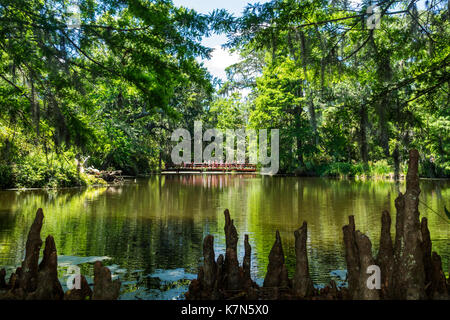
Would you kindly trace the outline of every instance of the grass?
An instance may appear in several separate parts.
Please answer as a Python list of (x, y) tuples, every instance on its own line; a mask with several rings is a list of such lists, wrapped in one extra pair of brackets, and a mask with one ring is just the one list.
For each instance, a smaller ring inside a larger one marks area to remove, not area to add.
[(308, 175), (327, 177), (336, 177), (345, 178), (350, 177), (363, 178), (373, 178), (377, 179), (394, 178), (394, 168), (388, 164), (387, 160), (379, 160), (381, 161), (370, 162), (366, 164), (362, 163), (334, 162), (316, 166), (312, 165), (305, 170), (296, 170), (295, 174), (308, 172)]

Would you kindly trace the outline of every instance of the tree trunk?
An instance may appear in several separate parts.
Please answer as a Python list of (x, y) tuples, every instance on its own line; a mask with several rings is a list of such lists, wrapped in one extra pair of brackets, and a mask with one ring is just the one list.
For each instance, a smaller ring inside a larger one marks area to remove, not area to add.
[(394, 164), (394, 180), (399, 180), (400, 174), (400, 158), (399, 147), (397, 143), (396, 146), (394, 150), (392, 155)]
[(367, 133), (367, 129), (368, 121), (367, 108), (365, 104), (364, 103), (361, 107), (360, 112), (360, 149), (361, 159), (366, 165), (368, 162), (368, 154)]

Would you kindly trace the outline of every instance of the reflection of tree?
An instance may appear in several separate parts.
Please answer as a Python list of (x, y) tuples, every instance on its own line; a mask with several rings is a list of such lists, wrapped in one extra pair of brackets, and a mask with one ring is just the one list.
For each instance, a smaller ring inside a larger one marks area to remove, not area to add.
[[(42, 237), (51, 234), (55, 237), (59, 255), (82, 256), (108, 256), (113, 259), (105, 261), (130, 271), (140, 269), (149, 274), (156, 269), (184, 268), (195, 273), (202, 256), (202, 239), (208, 233), (215, 235), (216, 254), (224, 253), (223, 220), (223, 210), (228, 207), (239, 233), (239, 258), (242, 262), (244, 234), (249, 234), (252, 247), (253, 276), (264, 275), (267, 265), (267, 258), (274, 241), (275, 230), (280, 230), (290, 273), (294, 270), (294, 232), (304, 220), (308, 221), (308, 251), (311, 274), (316, 282), (328, 282), (330, 270), (345, 269), (342, 241), (342, 226), (346, 224), (348, 215), (354, 214), (357, 227), (369, 235), (376, 251), (378, 247), (381, 211), (388, 208), (395, 221), (394, 199), (396, 194), (394, 183), (375, 181), (353, 181), (322, 179), (302, 179), (291, 177), (263, 177), (256, 175), (193, 175), (156, 176), (138, 181), (138, 183), (106, 188), (81, 190), (77, 189), (62, 190), (52, 195), (42, 191), (12, 192), (0, 192), (0, 265), (17, 265), (21, 262), (27, 232), (37, 207), (43, 207), (45, 216)], [(450, 253), (448, 246), (449, 228), (437, 216), (421, 207), (421, 216), (427, 216), (435, 250), (441, 255), (446, 270)], [(421, 181), (421, 200), (436, 211), (443, 206), (443, 199), (448, 199), (450, 194), (449, 182), (440, 182), (442, 199), (434, 193), (436, 181)], [(123, 279), (134, 279), (135, 274), (127, 273)]]
[(209, 188), (222, 188), (234, 186), (238, 185), (243, 185), (244, 181), (238, 178), (252, 177), (252, 175), (240, 175), (218, 174), (185, 174), (181, 175), (172, 176), (168, 175), (167, 178), (169, 183), (180, 184), (184, 186), (199, 186)]
[[(15, 192), (0, 192), (0, 201), (3, 205), (2, 212), (0, 219), (2, 222), (6, 217), (12, 227), (5, 230), (2, 226), (0, 230), (0, 244), (7, 249), (1, 251), (1, 256), (0, 265), (16, 265), (21, 262), (26, 240), (28, 229), (32, 222), (37, 208), (42, 207), (45, 213), (45, 222), (43, 228), (43, 236), (50, 234), (54, 235), (60, 253), (66, 248), (76, 247), (82, 250), (85, 242), (83, 239), (87, 237), (87, 233), (83, 235), (83, 231), (87, 231), (85, 227), (79, 227), (86, 224), (86, 215), (83, 214), (86, 206), (86, 202), (93, 201), (99, 197), (104, 191), (104, 188), (91, 188), (80, 191), (79, 189), (71, 189), (61, 190), (56, 193), (53, 191), (48, 192), (43, 190), (39, 190)], [(66, 236), (69, 234), (75, 236), (75, 239)]]
[[(384, 208), (390, 210), (395, 221), (394, 197), (389, 194), (396, 194), (394, 184), (390, 182), (378, 181), (355, 181), (320, 179), (270, 178), (246, 188), (249, 193), (247, 208), (247, 220), (248, 232), (254, 235), (251, 238), (257, 253), (255, 263), (259, 264), (258, 275), (263, 276), (268, 262), (267, 257), (274, 240), (275, 230), (280, 230), (287, 260), (288, 272), (293, 273), (295, 260), (293, 231), (300, 226), (304, 220), (308, 221), (308, 252), (311, 271), (313, 277), (323, 279), (328, 277), (331, 270), (336, 269), (345, 269), (345, 263), (343, 259), (342, 226), (346, 224), (348, 215), (354, 214), (357, 228), (369, 235), (372, 240), (374, 250), (378, 250), (381, 213)], [(421, 216), (428, 216), (429, 221), (433, 221), (430, 229), (433, 239), (445, 238), (447, 242), (450, 237), (448, 226), (442, 224), (437, 217), (421, 209)], [(432, 189), (435, 182), (429, 181), (422, 181), (421, 199), (433, 207), (439, 206), (440, 201), (437, 197), (433, 197)], [(441, 254), (448, 257), (450, 253), (449, 248), (441, 241), (436, 241), (434, 248)], [(447, 188), (444, 192), (449, 192), (448, 183)]]

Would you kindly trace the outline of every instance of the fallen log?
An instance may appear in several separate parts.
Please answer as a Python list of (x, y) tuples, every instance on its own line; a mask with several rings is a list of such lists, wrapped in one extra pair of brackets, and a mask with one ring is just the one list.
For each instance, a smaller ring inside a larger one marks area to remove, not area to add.
[(118, 183), (122, 181), (123, 181), (122, 172), (121, 170), (116, 170), (118, 171), (100, 171), (100, 177), (107, 182), (112, 183)]

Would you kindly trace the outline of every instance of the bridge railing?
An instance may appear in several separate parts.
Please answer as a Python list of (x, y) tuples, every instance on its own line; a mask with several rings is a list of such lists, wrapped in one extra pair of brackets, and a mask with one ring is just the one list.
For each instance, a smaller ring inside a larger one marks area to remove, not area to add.
[(193, 163), (182, 163), (181, 165), (171, 166), (170, 168), (166, 167), (166, 170), (173, 169), (179, 170), (188, 169), (222, 169), (231, 170), (235, 169), (239, 170), (256, 170), (256, 164), (252, 164), (226, 163), (197, 163), (191, 162)]

